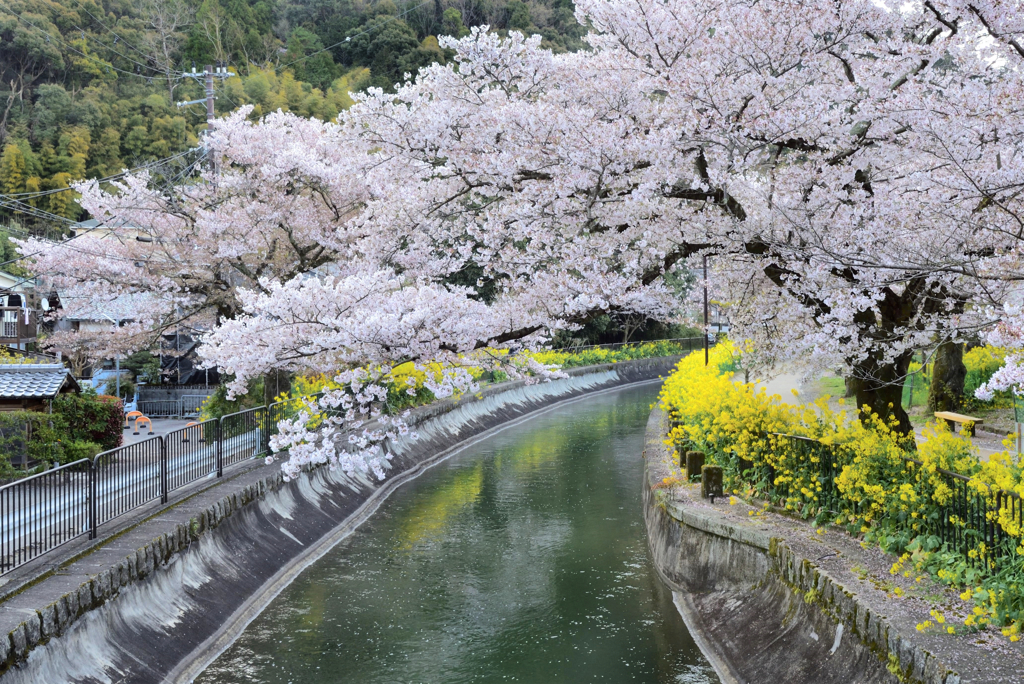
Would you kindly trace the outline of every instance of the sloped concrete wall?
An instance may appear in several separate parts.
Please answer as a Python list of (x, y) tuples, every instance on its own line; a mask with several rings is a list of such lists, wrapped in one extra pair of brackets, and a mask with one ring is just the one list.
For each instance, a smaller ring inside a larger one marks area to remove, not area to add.
[(521, 382), (492, 386), (476, 395), (419, 408), (412, 415), (421, 439), (396, 445), (397, 454), (387, 481), (380, 482), (319, 468), (285, 484), (276, 466), (267, 467), (256, 480), (239, 486), (183, 523), (169, 526), (158, 518), (146, 523), (153, 528), (153, 541), (108, 567), (97, 568), (92, 580), (40, 606), (5, 639), (0, 638), (0, 684), (60, 684), (64, 682), (98, 682), (126, 684), (191, 681), (297, 573), (353, 531), (395, 487), (487, 431), (526, 418), (529, 414), (567, 399), (665, 375), (679, 358), (664, 358), (573, 369), (568, 379), (531, 385)]
[(863, 684), (891, 682), (959, 684), (961, 677), (891, 626), (885, 616), (866, 607), (858, 598), (814, 565), (815, 558), (802, 558), (791, 550), (785, 540), (739, 522), (662, 485), (663, 479), (677, 473), (670, 448), (663, 443), (669, 427), (665, 412), (655, 408), (648, 424), (645, 451), (644, 511), (651, 552), (657, 569), (673, 590), (675, 602), (691, 634), (726, 683), (750, 684)]

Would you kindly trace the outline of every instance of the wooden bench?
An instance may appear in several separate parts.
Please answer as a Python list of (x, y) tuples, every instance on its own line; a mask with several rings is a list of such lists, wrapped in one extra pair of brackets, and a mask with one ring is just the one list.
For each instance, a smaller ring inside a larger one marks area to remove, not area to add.
[[(981, 425), (984, 421), (982, 419), (952, 412), (942, 411), (938, 411), (933, 414), (938, 419), (945, 420), (949, 426), (951, 430), (955, 432), (955, 427), (957, 423), (961, 424), (965, 430), (967, 422), (971, 424), (969, 429), (965, 433), (970, 436), (975, 436), (975, 430), (977, 425)], [(964, 434), (963, 428), (961, 433)]]

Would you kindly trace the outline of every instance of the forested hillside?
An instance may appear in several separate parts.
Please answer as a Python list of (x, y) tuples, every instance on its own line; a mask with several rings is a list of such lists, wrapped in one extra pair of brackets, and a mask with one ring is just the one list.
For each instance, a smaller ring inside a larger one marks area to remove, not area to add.
[(0, 0), (0, 192), (5, 196), (0, 215), (26, 224), (81, 217), (70, 192), (59, 192), (77, 179), (110, 177), (125, 168), (152, 164), (154, 170), (178, 178), (192, 170), (205, 121), (203, 104), (180, 107), (175, 103), (203, 98), (202, 70), (205, 64), (224, 65), (233, 75), (216, 81), (216, 112), (223, 113), (245, 104), (255, 104), (253, 117), (278, 108), (328, 120), (352, 102), (348, 92), (372, 86), (387, 88), (424, 65), (447, 59), (435, 36), (464, 34), (470, 26), (486, 24), (499, 31), (514, 29), (543, 35), (546, 46), (559, 51), (580, 49), (584, 32), (574, 19), (572, 0), (449, 0), (364, 2), (339, 0)]

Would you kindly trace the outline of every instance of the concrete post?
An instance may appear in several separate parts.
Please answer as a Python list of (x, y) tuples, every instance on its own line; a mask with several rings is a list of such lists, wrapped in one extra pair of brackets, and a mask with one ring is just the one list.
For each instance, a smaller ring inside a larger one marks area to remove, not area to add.
[(719, 466), (704, 465), (701, 469), (701, 482), (702, 498), (708, 498), (721, 497), (724, 495), (723, 486), (723, 469)]
[(700, 474), (705, 462), (705, 453), (697, 451), (687, 451), (685, 455), (685, 475), (687, 481), (692, 481), (696, 475)]

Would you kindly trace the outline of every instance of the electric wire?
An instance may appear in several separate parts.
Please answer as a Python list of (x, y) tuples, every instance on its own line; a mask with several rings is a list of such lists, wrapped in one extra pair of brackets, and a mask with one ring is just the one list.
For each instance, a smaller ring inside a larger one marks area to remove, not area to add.
[[(186, 156), (191, 153), (196, 152), (199, 148), (192, 148), (166, 158), (157, 159), (136, 167), (106, 177), (95, 179), (81, 179), (84, 181), (94, 181), (100, 183), (109, 182), (137, 172), (146, 170), (177, 159)], [(0, 201), (12, 198), (31, 199), (73, 190), (73, 188), (58, 188), (44, 191), (0, 194)]]
[(12, 13), (18, 20), (38, 31), (45, 37), (48, 43), (52, 39), (62, 44), (68, 49), (84, 58), (89, 60), (107, 69), (109, 69), (135, 77), (144, 79), (151, 83), (154, 78), (165, 78), (179, 80), (184, 77), (173, 75), (168, 71), (166, 75), (156, 76), (148, 76), (125, 70), (93, 57), (80, 51), (76, 48), (68, 43), (60, 37), (52, 36), (49, 32), (26, 19), (21, 15), (17, 13)]
[[(384, 24), (380, 24), (371, 27), (360, 32), (347, 37), (340, 41), (290, 62), (283, 65), (279, 65), (277, 68), (283, 69), (293, 65), (348, 42), (355, 38), (366, 34), (381, 28)], [(428, 0), (394, 16), (400, 18), (422, 7), (429, 5), (434, 4), (434, 0)]]
[[(143, 69), (151, 70), (157, 72), (159, 78), (165, 78), (172, 73), (167, 70), (163, 70), (158, 68), (145, 65), (126, 55), (116, 50), (111, 46), (107, 45), (93, 35), (90, 39), (95, 42), (106, 50), (113, 53), (125, 60), (130, 62)], [(76, 26), (84, 34), (84, 30)]]
[[(115, 44), (119, 40), (132, 50), (148, 61), (156, 62), (154, 58), (138, 49), (131, 43), (106, 26), (101, 20), (94, 15), (78, 0), (73, 0), (73, 2), (89, 15), (99, 25), (115, 37)], [(167, 70), (163, 70), (157, 67), (146, 67), (164, 73), (169, 73)]]

